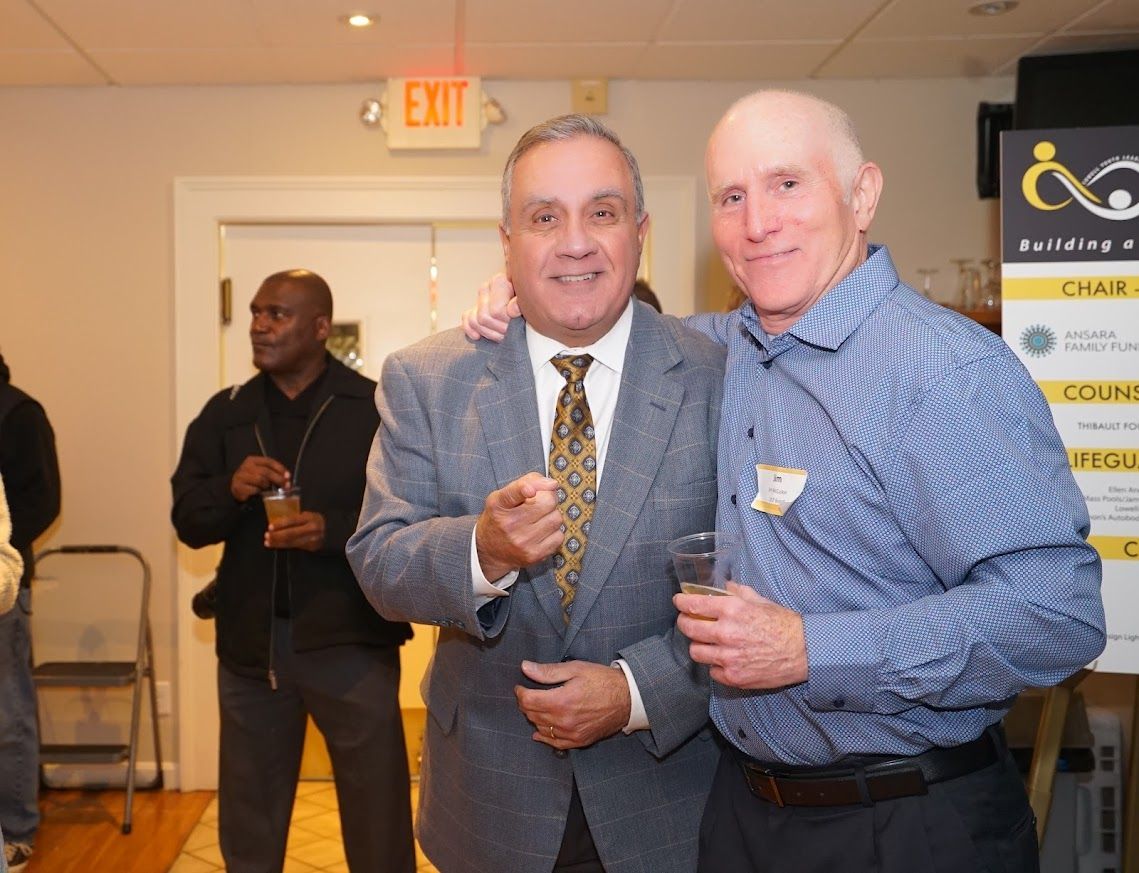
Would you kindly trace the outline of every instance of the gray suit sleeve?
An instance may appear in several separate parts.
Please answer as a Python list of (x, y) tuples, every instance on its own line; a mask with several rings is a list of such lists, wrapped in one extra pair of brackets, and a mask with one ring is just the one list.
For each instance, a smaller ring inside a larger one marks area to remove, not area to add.
[(368, 461), (366, 490), (357, 531), (349, 538), (345, 552), (367, 599), (382, 616), (392, 621), (408, 621), (457, 628), (482, 639), (485, 633), (477, 616), (469, 564), (469, 545), (477, 516), (441, 517), (437, 499), (437, 473), (433, 455), (429, 415), (398, 353), (386, 358), (376, 397), (381, 420)]
[(627, 662), (635, 680), (649, 721), (649, 729), (636, 734), (654, 756), (663, 757), (685, 742), (708, 723), (708, 705), (710, 688), (707, 668), (692, 661), (688, 654), (689, 641), (674, 627), (668, 633), (643, 640), (622, 649), (620, 654)]

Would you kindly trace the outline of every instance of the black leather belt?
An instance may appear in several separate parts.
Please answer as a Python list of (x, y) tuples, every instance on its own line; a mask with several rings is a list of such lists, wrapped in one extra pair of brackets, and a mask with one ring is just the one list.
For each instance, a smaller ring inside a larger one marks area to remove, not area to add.
[(855, 804), (867, 805), (879, 801), (926, 794), (928, 785), (960, 777), (984, 768), (999, 761), (1005, 747), (1002, 728), (998, 725), (989, 728), (976, 740), (954, 747), (932, 749), (916, 756), (879, 760), (869, 763), (849, 766), (837, 765), (825, 768), (801, 768), (789, 770), (768, 766), (739, 754), (740, 762), (751, 792), (757, 797), (780, 806), (833, 806)]

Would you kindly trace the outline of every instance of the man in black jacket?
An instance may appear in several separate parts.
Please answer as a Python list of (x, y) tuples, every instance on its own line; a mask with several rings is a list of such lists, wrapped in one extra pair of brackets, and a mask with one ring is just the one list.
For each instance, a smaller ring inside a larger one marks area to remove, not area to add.
[[(269, 275), (252, 301), (251, 337), (256, 378), (215, 395), (188, 429), (179, 465), (173, 476), (173, 522), (181, 541), (194, 548), (223, 541), (224, 551), (217, 573), (217, 621), (218, 685), (221, 716), (219, 822), (221, 849), (230, 873), (268, 873), (282, 868), (308, 713), (326, 738), (334, 771), (347, 861), (353, 873), (415, 870), (406, 757), (398, 699), (400, 644), (411, 635), (408, 624), (384, 621), (364, 600), (343, 551), (355, 528), (363, 493), (366, 461), (378, 420), (373, 401), (374, 383), (337, 362), (324, 350), (333, 312), (330, 289), (321, 277), (303, 269)], [(268, 524), (261, 492), (282, 487), (301, 488), (301, 514)]]
[(16, 606), (0, 619), (0, 828), (6, 841), (5, 850), (10, 871), (20, 873), (30, 857), (38, 824), (39, 745), (35, 688), (31, 672), (30, 649), (30, 581), (34, 575), (33, 545), (57, 517), (60, 510), (60, 478), (53, 430), (40, 403), (10, 383), (9, 369), (0, 355), (0, 474), (5, 484), (12, 523), (11, 543), (20, 551), (25, 566)]

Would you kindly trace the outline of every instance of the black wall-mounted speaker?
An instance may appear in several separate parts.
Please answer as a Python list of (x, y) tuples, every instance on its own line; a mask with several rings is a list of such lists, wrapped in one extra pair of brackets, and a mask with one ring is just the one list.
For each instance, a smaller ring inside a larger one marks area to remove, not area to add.
[(995, 103), (981, 102), (978, 107), (977, 115), (976, 148), (976, 180), (978, 196), (983, 199), (1000, 197), (1000, 133), (1013, 128), (1014, 108), (1012, 103)]

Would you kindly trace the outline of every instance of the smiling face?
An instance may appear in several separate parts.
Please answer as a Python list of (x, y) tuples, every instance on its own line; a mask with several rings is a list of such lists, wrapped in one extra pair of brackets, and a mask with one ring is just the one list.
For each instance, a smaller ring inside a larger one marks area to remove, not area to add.
[(540, 333), (574, 348), (589, 345), (604, 336), (618, 320), (632, 292), (648, 222), (647, 216), (637, 221), (631, 170), (616, 145), (594, 136), (579, 135), (569, 139), (542, 143), (525, 152), (514, 166), (509, 202), (509, 223), (500, 228), (508, 272), (526, 322)]
[(846, 154), (838, 127), (820, 103), (802, 95), (771, 93), (746, 98), (730, 110), (714, 131), (705, 156), (714, 240), (730, 274), (754, 305), (765, 331), (774, 334), (789, 329), (820, 297), (849, 274), (866, 258), (865, 232), (872, 220), (881, 186), (881, 176), (875, 164), (854, 162), (842, 173), (835, 156)]

